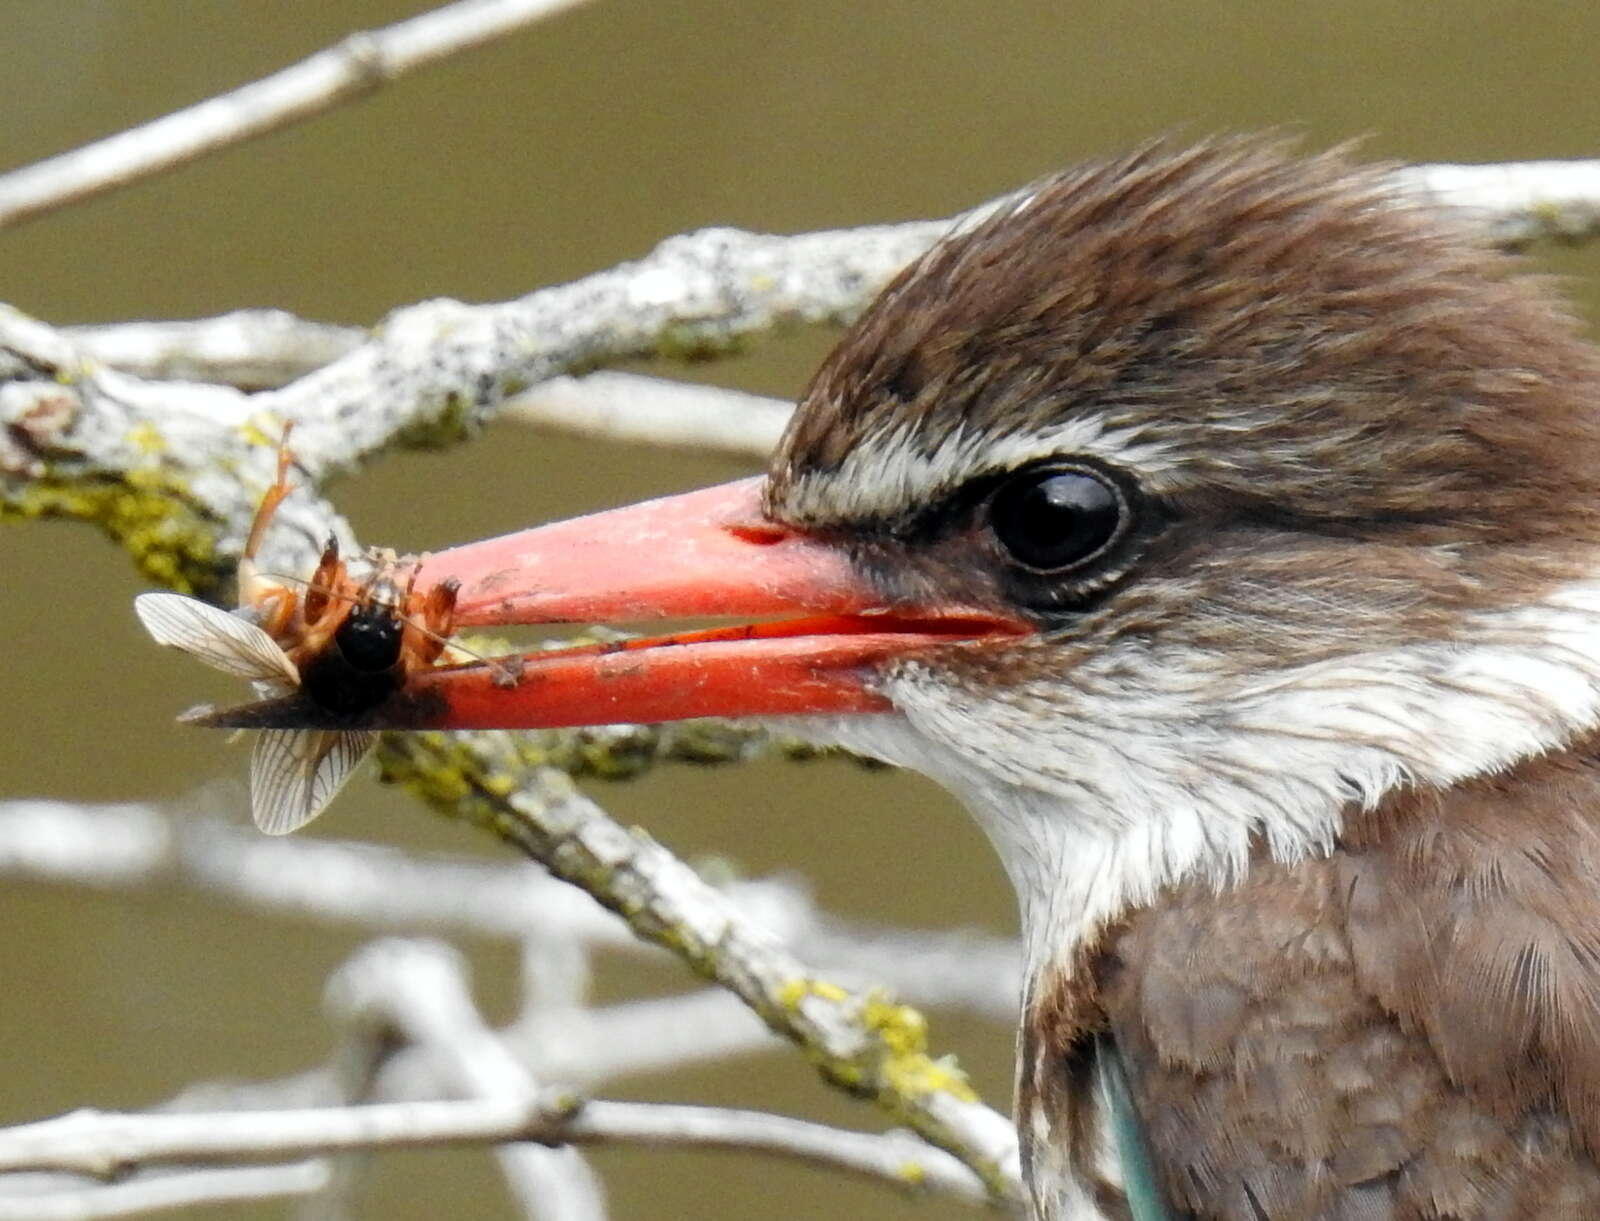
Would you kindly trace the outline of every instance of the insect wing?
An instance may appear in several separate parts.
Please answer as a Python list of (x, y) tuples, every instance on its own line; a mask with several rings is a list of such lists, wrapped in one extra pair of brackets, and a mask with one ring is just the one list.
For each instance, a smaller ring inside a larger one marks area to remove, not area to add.
[(180, 595), (160, 592), (141, 594), (135, 598), (135, 611), (144, 627), (159, 644), (177, 648), (225, 673), (247, 679), (297, 687), (300, 678), (292, 662), (267, 632), (240, 617), (200, 601)]
[(370, 748), (376, 735), (363, 730), (263, 730), (257, 739), (252, 760), (251, 790), (253, 818), (260, 830), (269, 835), (285, 835), (309, 823), (333, 800)]

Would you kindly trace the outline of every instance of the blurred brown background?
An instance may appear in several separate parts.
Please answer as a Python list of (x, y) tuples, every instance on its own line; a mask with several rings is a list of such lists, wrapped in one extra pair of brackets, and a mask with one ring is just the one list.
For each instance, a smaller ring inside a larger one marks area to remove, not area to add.
[[(425, 296), (501, 299), (634, 257), (670, 233), (716, 223), (787, 231), (949, 213), (1072, 160), (1159, 133), (1288, 127), (1316, 146), (1364, 135), (1370, 154), (1418, 161), (1596, 156), (1600, 6), (1543, 2), (1278, 4), (1177, 0), (1131, 5), (943, 0), (890, 3), (602, 0), (590, 7), (405, 81), (364, 103), (98, 202), (0, 234), (0, 298), (54, 323), (202, 316), (242, 306), (279, 306), (316, 318), (363, 324)], [(197, 900), (151, 901), (10, 883), (0, 895), (0, 1123), (85, 1105), (144, 1106), (201, 1077), (280, 1074), (317, 1063), (330, 1045), (318, 1000), (325, 974), (358, 943), (354, 932), (252, 918)], [(149, 646), (128, 606), (141, 584), (124, 557), (85, 526), (0, 525), (0, 636), (9, 646), (0, 686), (0, 796), (167, 799), (243, 810), (244, 754), (170, 722), (173, 712), (210, 691), (197, 667)], [(925, 782), (828, 765), (666, 774), (596, 795), (685, 855), (724, 853), (753, 875), (791, 867), (810, 877), (823, 904), (842, 913), (909, 924), (1010, 929), (1011, 899), (980, 835)], [(17, 166), (263, 75), (351, 31), (420, 12), (414, 0), (7, 0), (0, 91), (0, 167)], [(743, 473), (733, 460), (587, 446), (510, 427), (449, 455), (390, 457), (332, 492), (364, 540), (416, 549)], [(617, 1217), (955, 1217), (956, 1206), (917, 1203), (770, 1161), (670, 1153), (598, 1152)], [(610, 1095), (758, 1105), (870, 1126), (878, 1117), (825, 1091), (797, 1056), (778, 1054), (716, 1070), (621, 1084)], [(390, 1157), (367, 1203), (370, 1216), (508, 1218), (513, 1212), (481, 1155), (435, 1153)], [(493, 854), (494, 846), (363, 780), (314, 832)], [(792, 397), (829, 338), (810, 334), (689, 375)], [(1009, 1095), (1010, 1031), (949, 1017), (933, 1023), (936, 1050), (954, 1050), (997, 1106)], [(1544, 255), (1591, 310), (1600, 297), (1600, 256)], [(603, 979), (608, 996), (674, 988), (675, 975)], [(510, 964), (489, 953), (475, 966), (491, 1010)], [(263, 1206), (218, 1215), (279, 1215)]]

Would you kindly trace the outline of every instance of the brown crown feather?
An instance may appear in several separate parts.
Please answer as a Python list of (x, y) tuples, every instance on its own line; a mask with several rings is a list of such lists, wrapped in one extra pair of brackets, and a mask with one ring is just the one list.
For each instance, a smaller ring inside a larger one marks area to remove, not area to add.
[(788, 491), (801, 475), (825, 478), (851, 451), (880, 437), (927, 452), (959, 426), (977, 434), (1045, 429), (1086, 411), (1171, 447), (1176, 494), (1200, 502), (1272, 507), (1301, 519), (1445, 526), (1451, 536), (1513, 541), (1579, 533), (1597, 537), (1594, 505), (1600, 504), (1600, 415), (1589, 400), (1600, 364), (1547, 284), (1453, 218), (1399, 197), (1382, 167), (1353, 167), (1341, 151), (1300, 159), (1280, 140), (1230, 137), (1179, 149), (1161, 143), (1063, 172), (967, 233), (948, 239), (902, 273), (854, 326), (816, 374), (772, 463), (768, 508), (782, 519)]

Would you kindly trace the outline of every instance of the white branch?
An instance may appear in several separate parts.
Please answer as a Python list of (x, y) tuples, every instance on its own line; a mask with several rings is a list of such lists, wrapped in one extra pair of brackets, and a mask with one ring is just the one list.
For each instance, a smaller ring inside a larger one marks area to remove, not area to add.
[[(600, 372), (578, 377), (555, 377), (507, 399), (499, 411), (512, 421), (601, 440), (718, 450), (764, 457), (773, 448), (793, 408), (792, 402), (711, 386), (623, 372)], [(368, 338), (366, 330), (308, 321), (279, 310), (240, 310), (213, 318), (167, 322), (139, 322), (62, 328), (62, 332), (88, 359), (140, 378), (208, 382), (248, 390), (276, 388), (312, 372), (357, 349)]]
[(505, 401), (500, 410), (503, 418), (599, 440), (735, 453), (765, 458), (776, 445), (794, 408), (792, 402), (727, 389), (615, 372), (597, 372), (581, 378), (560, 377), (542, 383)]
[[(370, 94), (390, 82), (440, 60), (490, 42), (582, 4), (586, 0), (461, 0), (382, 29), (352, 33), (331, 47), (259, 81), (93, 143), (0, 176), (0, 229), (121, 187), (294, 124)], [(1544, 238), (1566, 241), (1585, 239), (1600, 231), (1600, 161), (1516, 163), (1484, 166), (1422, 165), (1401, 171), (1400, 182), (1445, 205), (1464, 207), (1508, 245)]]
[[(297, 422), (308, 468), (319, 476), (391, 444), (394, 437), (435, 426), (448, 412), (454, 428), (468, 428), (497, 411), (509, 389), (536, 385), (559, 375), (636, 357), (721, 354), (738, 348), (746, 339), (796, 326), (846, 322), (857, 314), (891, 276), (942, 236), (996, 206), (993, 201), (954, 219), (782, 236), (714, 228), (668, 239), (643, 259), (498, 305), (470, 306), (448, 301), (427, 302), (392, 314), (374, 340), (285, 388), (258, 396), (258, 405)], [(1534, 163), (1483, 167), (1412, 167), (1396, 179), (1400, 190), (1415, 191), (1419, 184), (1490, 231), (1524, 240), (1534, 227), (1569, 240), (1579, 231), (1579, 183), (1593, 177), (1595, 163)], [(1600, 183), (1590, 201), (1600, 207)]]
[(255, 308), (197, 320), (133, 322), (64, 327), (61, 332), (84, 356), (100, 364), (149, 380), (200, 381), (249, 390), (279, 387), (353, 351), (369, 338), (367, 330), (310, 321), (281, 310)]
[[(395, 313), (372, 340), (290, 385), (248, 396), (230, 386), (137, 378), (95, 362), (65, 334), (0, 305), (0, 501), (25, 514), (72, 513), (98, 521), (123, 539), (152, 578), (188, 590), (210, 590), (222, 584), (239, 553), (256, 503), (273, 478), (275, 445), (286, 423), (294, 423), (296, 464), (314, 484), (398, 443), (439, 446), (467, 437), (494, 414), (508, 392), (630, 357), (727, 351), (751, 337), (798, 325), (841, 322), (855, 314), (885, 280), (949, 226), (937, 223), (781, 237), (712, 229), (665, 242), (643, 260), (501, 305), (475, 306), (436, 300)], [(291, 497), (278, 513), (262, 564), (271, 571), (309, 571), (330, 528), (347, 551), (355, 546), (347, 528), (316, 498)], [(132, 502), (110, 496), (124, 483), (139, 494)], [(151, 529), (145, 514), (171, 514), (173, 520)], [(85, 486), (97, 496), (70, 495)]]
[[(547, 1091), (535, 1097), (394, 1103), (278, 1111), (161, 1115), (81, 1111), (50, 1120), (0, 1131), (0, 1173), (43, 1169), (104, 1178), (151, 1165), (267, 1162), (355, 1151), (529, 1142), (552, 1145), (628, 1145), (763, 1153), (857, 1174), (907, 1190), (926, 1190), (980, 1204), (987, 1200), (981, 1182), (957, 1160), (906, 1133), (862, 1134), (771, 1113), (725, 1108), (583, 1100), (563, 1091)], [(19, 1197), (0, 1195), (0, 1218), (20, 1202)]]
[[(461, 958), (443, 943), (391, 940), (370, 944), (340, 968), (328, 985), (329, 1006), (347, 1028), (395, 1032), (443, 1065), (454, 1091), (476, 1099), (499, 1101), (521, 1111), (523, 1124), (535, 1122), (537, 1115), (559, 1116), (574, 1109), (570, 1100), (546, 1096), (541, 1106), (539, 1086), (528, 1069), (483, 1022), (470, 995)], [(552, 1221), (605, 1221), (604, 1190), (586, 1161), (574, 1150), (517, 1144), (497, 1148), (496, 1158), (525, 1216)]]
[[(157, 807), (133, 803), (96, 806), (54, 801), (0, 801), (0, 876), (73, 882), (100, 887), (150, 887), (183, 885), (272, 913), (351, 924), (381, 932), (457, 932), (515, 938), (535, 937), (613, 953), (655, 952), (584, 891), (552, 879), (540, 865), (409, 854), (389, 846), (310, 838), (267, 838), (209, 817), (169, 815)], [(727, 882), (719, 891), (742, 920), (763, 928), (846, 982), (885, 985), (914, 1003), (963, 1009), (1002, 1021), (1014, 1021), (1020, 986), (1019, 952), (1014, 940), (972, 933), (893, 929), (839, 920), (819, 912), (804, 890), (788, 878)], [(619, 1033), (594, 1043), (651, 1063), (660, 1059), (649, 1047), (633, 1046)], [(580, 1071), (587, 1079), (598, 1071), (595, 1057), (585, 1056), (552, 1070), (564, 1079)], [(732, 1047), (754, 1047), (759, 1041), (753, 1033), (728, 1032)]]
[[(151, 579), (186, 592), (215, 592), (230, 580), (258, 502), (276, 476), (276, 449), (286, 421), (263, 410), (257, 400), (230, 387), (178, 381), (147, 381), (106, 368), (87, 357), (66, 335), (0, 303), (0, 501), (25, 516), (72, 515), (95, 521), (123, 543)], [(324, 500), (301, 491), (280, 505), (260, 558), (266, 571), (311, 572), (326, 538), (333, 536), (347, 555), (357, 550), (350, 529)]]
[(324, 1189), (330, 1174), (323, 1160), (281, 1165), (198, 1170), (140, 1175), (124, 1182), (84, 1187), (76, 1183), (62, 1183), (57, 1176), (22, 1176), (0, 1181), (0, 1221), (90, 1221), (200, 1205), (310, 1196)]
[(1434, 205), (1459, 211), (1483, 228), (1499, 244), (1516, 247), (1543, 240), (1565, 243), (1579, 243), (1600, 234), (1600, 160), (1573, 160), (1470, 165), (1424, 164), (1397, 171), (1396, 179), (1403, 191), (1415, 191)]
[(586, 1086), (615, 1079), (683, 1069), (689, 1065), (724, 1063), (734, 1057), (784, 1046), (741, 1000), (723, 989), (707, 989), (663, 997), (629, 1001), (609, 1006), (580, 1010), (532, 1010), (501, 1032), (501, 1038), (546, 1078)]
[[(635, 949), (640, 943), (589, 898), (529, 867), (407, 857), (393, 849), (307, 840), (268, 840), (211, 823), (173, 822), (149, 807), (75, 807), (61, 802), (0, 803), (0, 872), (122, 885), (186, 880), (272, 909), (395, 927), (455, 927), (524, 937), (533, 932), (594, 947)], [(647, 903), (647, 918), (673, 921), (671, 936), (714, 943), (719, 975), (773, 1024), (872, 1080), (883, 1052), (860, 1022), (873, 993), (846, 993), (833, 982), (892, 988), (912, 1001), (959, 1003), (1005, 1019), (1013, 1016), (1018, 981), (1016, 951), (1009, 942), (972, 936), (899, 933), (822, 920), (803, 893), (782, 883), (740, 883), (718, 892), (656, 845), (640, 845), (624, 833), (623, 844), (646, 850), (644, 859), (616, 858), (608, 867), (617, 888)], [(521, 1045), (536, 1031), (540, 1069), (592, 1080), (660, 1067), (674, 1056), (693, 1058), (709, 1049), (752, 1050), (768, 1043), (760, 1029), (714, 999), (689, 997), (602, 1012), (536, 1012), (510, 1034)], [(1014, 1136), (1008, 1121), (942, 1087), (913, 1086), (912, 1103), (935, 1129), (949, 1128), (969, 1157), (1014, 1175)], [(783, 945), (779, 937), (816, 956), (829, 982), (824, 984)], [(589, 823), (585, 836), (605, 834), (600, 823)]]
[[(709, 989), (594, 1008), (553, 1009), (525, 1014), (497, 1034), (502, 1044), (541, 1079), (559, 1081), (587, 1092), (610, 1080), (728, 1061), (731, 1057), (785, 1046), (737, 998), (722, 989)], [(388, 1048), (368, 1091), (350, 1091), (341, 1068), (360, 1057), (337, 1056), (333, 1063), (275, 1080), (202, 1082), (188, 1085), (158, 1109), (168, 1112), (295, 1109), (374, 1100), (395, 1102), (433, 1099), (450, 1094), (450, 1068), (422, 1048), (408, 1047), (398, 1051)]]
[(380, 30), (352, 33), (337, 44), (257, 82), (72, 151), (0, 176), (0, 229), (68, 204), (87, 199), (302, 121), (373, 92), (393, 80), (439, 60), (497, 39), (542, 19), (577, 6), (585, 0), (462, 0)]
[(0, 1130), (0, 1173), (53, 1170), (109, 1180), (139, 1167), (164, 1163), (213, 1164), (279, 1161), (362, 1150), (553, 1139), (584, 1102), (562, 1091), (547, 1091), (537, 1096), (369, 1104), (356, 1106), (187, 1114), (122, 1113), (78, 1110), (56, 1118)]
[(507, 394), (563, 375), (633, 358), (685, 355), (708, 356), (734, 351), (749, 339), (805, 325), (838, 324), (852, 318), (891, 276), (950, 228), (946, 221), (781, 236), (714, 228), (668, 239), (643, 259), (498, 305), (472, 306), (441, 300), (415, 305), (389, 316), (372, 342), (284, 388), (256, 396), (256, 406), (296, 423), (297, 452), (306, 468), (319, 478), (392, 444), (395, 437), (433, 431), (448, 440), (469, 431), (497, 412)]

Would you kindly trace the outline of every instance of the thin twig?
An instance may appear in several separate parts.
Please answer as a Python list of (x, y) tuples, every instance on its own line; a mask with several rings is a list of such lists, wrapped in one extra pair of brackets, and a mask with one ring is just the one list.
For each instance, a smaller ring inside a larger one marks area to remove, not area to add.
[(148, 380), (199, 381), (250, 391), (280, 387), (353, 351), (370, 337), (365, 329), (309, 321), (279, 309), (246, 309), (200, 320), (144, 321), (63, 327), (61, 332), (88, 360)]
[[(96, 363), (64, 333), (0, 305), (0, 514), (76, 516), (99, 524), (128, 549), (149, 578), (185, 592), (215, 593), (227, 584), (260, 495), (273, 479), (276, 444), (286, 424), (294, 424), (296, 469), (314, 485), (396, 445), (442, 447), (471, 435), (494, 414), (508, 394), (565, 374), (632, 357), (728, 351), (750, 338), (795, 326), (844, 322), (894, 272), (949, 226), (939, 223), (781, 237), (712, 229), (665, 242), (643, 260), (501, 305), (475, 306), (435, 300), (392, 315), (372, 341), (281, 389), (247, 395), (230, 386), (140, 379)], [(269, 571), (309, 572), (330, 530), (347, 553), (355, 542), (328, 505), (294, 495), (280, 508), (261, 561)]]
[[(380, 1045), (396, 1037), (423, 1050), (443, 1067), (452, 1093), (482, 1100), (505, 1101), (524, 1109), (524, 1122), (535, 1122), (526, 1101), (544, 1099), (533, 1110), (554, 1118), (573, 1110), (572, 1101), (543, 1094), (528, 1067), (512, 1053), (482, 1019), (471, 996), (462, 958), (441, 942), (385, 939), (363, 948), (337, 971), (328, 986), (329, 1007), (347, 1031), (371, 1031)], [(606, 1221), (603, 1187), (585, 1159), (575, 1149), (517, 1144), (501, 1145), (494, 1154), (523, 1215), (537, 1221)]]
[(780, 438), (794, 407), (789, 401), (714, 387), (615, 372), (597, 372), (581, 378), (554, 378), (506, 400), (500, 410), (501, 418), (599, 440), (741, 454), (761, 458), (768, 457)]
[[(739, 999), (721, 988), (706, 988), (670, 996), (620, 1002), (614, 1005), (527, 1013), (497, 1033), (503, 1045), (542, 1079), (556, 1081), (587, 1092), (614, 1080), (726, 1062), (733, 1057), (785, 1047)], [(199, 1082), (187, 1085), (158, 1109), (171, 1113), (241, 1110), (279, 1110), (338, 1105), (359, 1101), (416, 1101), (450, 1095), (450, 1068), (422, 1048), (389, 1049), (367, 1092), (357, 1097), (348, 1087), (347, 1063), (363, 1069), (362, 1058), (341, 1049), (331, 1063), (276, 1079)]]
[[(0, 304), (0, 516), (70, 516), (98, 524), (127, 550), (150, 580), (182, 591), (218, 594), (229, 585), (258, 502), (275, 478), (277, 449), (286, 421), (260, 409), (257, 399), (231, 387), (178, 381), (146, 381), (97, 364), (62, 333)], [(354, 537), (332, 506), (307, 489), (299, 488), (278, 507), (260, 559), (266, 571), (309, 573), (329, 536), (348, 554), (356, 553)]]
[[(766, 456), (774, 446), (793, 408), (791, 402), (727, 389), (631, 373), (603, 371), (580, 377), (555, 377), (508, 398), (499, 411), (508, 420), (595, 439)], [(357, 349), (369, 337), (363, 329), (311, 322), (279, 310), (242, 310), (212, 318), (167, 322), (139, 322), (62, 328), (63, 333), (85, 356), (108, 367), (146, 379), (201, 381), (247, 390), (277, 389)]]
[(452, 4), (378, 30), (352, 33), (338, 43), (266, 78), (113, 136), (0, 176), (0, 229), (150, 177), (225, 148), (285, 128), (372, 93), (393, 80), (439, 60), (482, 45), (580, 4), (585, 0), (460, 0)]
[[(71, 882), (103, 889), (183, 886), (272, 914), (354, 925), (370, 932), (430, 932), (520, 938), (532, 936), (614, 953), (651, 952), (619, 920), (583, 891), (554, 880), (538, 865), (406, 852), (391, 846), (316, 838), (266, 838), (247, 828), (199, 814), (176, 815), (143, 803), (86, 804), (39, 800), (0, 801), (0, 877)], [(730, 880), (716, 887), (740, 918), (768, 930), (834, 976), (882, 984), (917, 1004), (959, 1009), (1004, 1021), (1014, 1020), (1020, 987), (1020, 952), (1014, 939), (963, 931), (910, 930), (846, 921), (820, 912), (800, 884), (781, 879)], [(670, 726), (639, 728), (635, 748), (654, 740), (671, 757)], [(560, 760), (562, 752), (539, 747), (543, 759)], [(717, 727), (704, 723), (696, 728), (709, 735)], [(599, 1042), (627, 1042), (616, 1034)]]
[(854, 318), (885, 282), (950, 228), (950, 222), (938, 221), (782, 236), (713, 228), (668, 239), (639, 260), (497, 305), (475, 306), (435, 299), (391, 314), (366, 345), (287, 386), (255, 396), (254, 407), (295, 423), (297, 453), (308, 474), (319, 480), (393, 445), (398, 436), (412, 443), (445, 444), (469, 435), (497, 412), (508, 395), (557, 377), (637, 358), (713, 357), (742, 349), (752, 340), (807, 326), (841, 324)]
[[(585, 1100), (551, 1089), (530, 1100), (513, 1098), (376, 1104), (295, 1110), (169, 1115), (83, 1111), (34, 1124), (0, 1130), (0, 1172), (51, 1170), (104, 1178), (155, 1165), (268, 1162), (351, 1151), (490, 1144), (529, 1141), (552, 1145), (628, 1145), (763, 1153), (850, 1172), (905, 1190), (928, 1191), (980, 1204), (986, 1200), (980, 1181), (955, 1159), (905, 1133), (865, 1134), (759, 1111), (712, 1107)], [(0, 1194), (0, 1218), (11, 1200)]]
[(499, 1035), (525, 1061), (537, 1067), (544, 1077), (590, 1088), (602, 1082), (678, 1070), (695, 1065), (725, 1063), (738, 1056), (785, 1047), (739, 998), (720, 988), (705, 988), (669, 996), (632, 1000), (598, 1008), (531, 1010)]
[(1600, 234), (1600, 160), (1571, 160), (1468, 165), (1439, 163), (1413, 166), (1397, 172), (1396, 181), (1403, 191), (1416, 191), (1434, 205), (1461, 212), (1485, 229), (1493, 241), (1507, 247), (1522, 247), (1538, 241), (1577, 245)]
[(92, 1221), (202, 1205), (306, 1197), (325, 1189), (329, 1172), (325, 1162), (318, 1160), (281, 1165), (237, 1167), (139, 1175), (123, 1182), (83, 1187), (80, 1183), (40, 1182), (33, 1176), (0, 1182), (0, 1221)]
[[(55, 1171), (110, 1177), (160, 1164), (268, 1161), (382, 1148), (533, 1141), (550, 1145), (622, 1143), (766, 1152), (855, 1173), (906, 1189), (932, 1190), (977, 1203), (988, 1198), (979, 1180), (958, 1161), (907, 1134), (864, 1135), (759, 1112), (694, 1107), (582, 1101), (566, 1090), (538, 1090), (477, 1016), (458, 957), (438, 944), (388, 941), (366, 948), (339, 971), (330, 987), (331, 999), (347, 1025), (385, 1039), (385, 1032), (456, 1061), (457, 1085), (479, 1096), (470, 1102), (414, 1102), (290, 1110), (170, 1114), (111, 1114), (83, 1111), (47, 1121), (0, 1131), (0, 1172)], [(525, 1147), (502, 1155), (545, 1156)], [(548, 1182), (541, 1202), (554, 1205)]]

